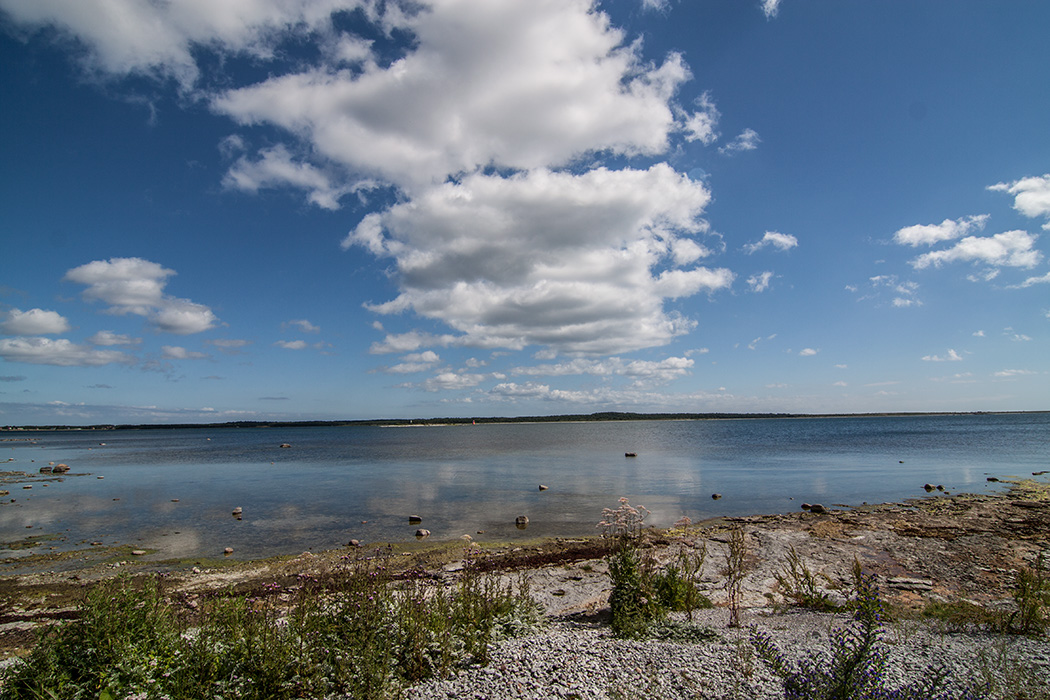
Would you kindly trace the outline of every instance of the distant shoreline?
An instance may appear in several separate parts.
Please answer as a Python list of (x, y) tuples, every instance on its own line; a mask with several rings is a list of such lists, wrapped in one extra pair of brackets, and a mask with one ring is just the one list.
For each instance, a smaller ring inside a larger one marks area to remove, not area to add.
[(1034, 415), (1050, 413), (1050, 410), (1021, 410), (1017, 411), (955, 411), (839, 413), (816, 414), (794, 413), (663, 413), (601, 412), (590, 414), (564, 414), (547, 416), (495, 417), (453, 417), (402, 419), (379, 419), (308, 421), (237, 421), (217, 423), (98, 424), (81, 426), (71, 425), (34, 425), (0, 426), (0, 433), (67, 431), (108, 431), (133, 430), (263, 428), (314, 427), (426, 427), (528, 423), (566, 423), (667, 420), (726, 420), (901, 417), (1014, 415)]

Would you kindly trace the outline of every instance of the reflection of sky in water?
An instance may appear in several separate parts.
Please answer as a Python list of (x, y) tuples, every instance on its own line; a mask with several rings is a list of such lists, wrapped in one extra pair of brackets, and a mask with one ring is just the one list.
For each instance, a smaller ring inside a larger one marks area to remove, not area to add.
[[(22, 490), (22, 482), (2, 485), (11, 495), (0, 499), (0, 542), (48, 533), (65, 534), (59, 548), (79, 547), (90, 541), (119, 542), (159, 549), (159, 557), (212, 556), (231, 545), (239, 558), (343, 546), (351, 537), (366, 542), (411, 540), (417, 526), (408, 522), (408, 515), (420, 514), (436, 539), (485, 532), (486, 539), (594, 534), (602, 507), (614, 507), (621, 494), (653, 511), (651, 522), (664, 527), (685, 514), (692, 519), (796, 510), (802, 501), (853, 504), (899, 500), (924, 494), (923, 483), (944, 484), (950, 491), (987, 489), (986, 475), (1028, 474), (1046, 467), (1050, 447), (1050, 416), (1044, 415), (489, 425), (395, 429), (365, 428), (215, 429), (48, 433), (40, 434), (40, 444), (0, 443), (0, 459), (15, 458), (3, 468), (31, 472), (33, 490)], [(70, 463), (71, 474), (43, 485), (35, 471), (50, 461)], [(524, 532), (513, 526), (516, 515), (528, 515), (531, 523)], [(241, 521), (230, 514), (238, 505), (244, 509)]]

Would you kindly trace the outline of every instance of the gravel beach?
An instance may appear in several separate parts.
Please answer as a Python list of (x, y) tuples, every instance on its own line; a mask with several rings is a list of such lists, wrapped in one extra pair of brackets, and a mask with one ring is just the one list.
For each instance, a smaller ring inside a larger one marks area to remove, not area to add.
[[(775, 698), (783, 695), (780, 683), (749, 642), (752, 629), (767, 633), (790, 661), (828, 652), (830, 635), (851, 620), (847, 615), (805, 611), (788, 606), (781, 579), (791, 553), (817, 577), (832, 602), (845, 602), (855, 560), (875, 581), (881, 598), (897, 615), (884, 626), (881, 639), (888, 655), (887, 686), (893, 688), (942, 668), (951, 683), (989, 685), (992, 698), (1034, 700), (1050, 698), (1050, 637), (994, 633), (994, 625), (960, 626), (920, 615), (927, 604), (963, 602), (998, 615), (1014, 611), (1019, 572), (1050, 560), (1050, 483), (1018, 480), (1006, 493), (991, 495), (936, 495), (912, 501), (713, 520), (672, 531), (646, 531), (641, 552), (663, 568), (684, 552), (707, 552), (698, 585), (715, 607), (693, 613), (699, 642), (617, 639), (608, 624), (608, 601), (612, 585), (605, 556), (609, 544), (599, 538), (576, 539), (556, 538), (516, 544), (469, 542), (419, 543), (402, 550), (380, 545), (304, 554), (293, 558), (209, 567), (151, 563), (132, 557), (73, 571), (56, 569), (0, 578), (0, 593), (5, 603), (0, 629), (1, 657), (25, 654), (36, 627), (74, 615), (75, 602), (92, 582), (120, 574), (163, 573), (170, 596), (193, 609), (203, 597), (228, 594), (261, 596), (270, 585), (293, 593), (301, 577), (333, 582), (356, 562), (374, 559), (452, 587), (467, 566), (528, 585), (529, 592), (546, 614), (543, 630), (492, 644), (489, 663), (462, 668), (452, 676), (408, 688), (407, 698), (655, 698)], [(723, 569), (732, 532), (742, 532), (747, 549), (747, 574), (742, 581), (742, 627), (730, 629)]]

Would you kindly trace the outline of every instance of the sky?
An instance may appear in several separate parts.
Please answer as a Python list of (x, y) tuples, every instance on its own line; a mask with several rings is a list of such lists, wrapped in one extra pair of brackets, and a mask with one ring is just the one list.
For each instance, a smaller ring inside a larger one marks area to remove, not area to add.
[(1050, 4), (1042, 0), (923, 2), (898, 0), (0, 0), (0, 425), (201, 422), (543, 415), (602, 412), (830, 412), (1050, 410)]

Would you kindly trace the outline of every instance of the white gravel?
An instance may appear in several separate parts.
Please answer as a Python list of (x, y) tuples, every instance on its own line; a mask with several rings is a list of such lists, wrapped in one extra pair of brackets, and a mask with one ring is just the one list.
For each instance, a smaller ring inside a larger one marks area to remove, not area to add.
[[(615, 639), (609, 627), (599, 622), (556, 619), (541, 633), (494, 644), (489, 665), (464, 669), (452, 678), (424, 683), (408, 689), (405, 697), (422, 700), (456, 699), (497, 700), (505, 698), (576, 698), (583, 700), (634, 698), (680, 698), (717, 700), (783, 697), (779, 681), (758, 657), (749, 641), (749, 626), (755, 626), (771, 635), (788, 658), (797, 659), (812, 651), (827, 650), (830, 631), (848, 621), (846, 616), (801, 612), (770, 614), (751, 611), (742, 629), (727, 629), (725, 609), (703, 611), (696, 621), (718, 633), (713, 641), (695, 644)], [(1050, 697), (1050, 640), (985, 634), (966, 635), (941, 633), (931, 625), (916, 623), (890, 623), (885, 630), (883, 641), (889, 650), (888, 685), (894, 687), (928, 672), (930, 665), (944, 665), (950, 678), (959, 683), (992, 681), (994, 697)], [(1009, 695), (1011, 689), (1026, 688), (1027, 695)], [(1033, 694), (1032, 684), (1040, 686), (1041, 695)]]

